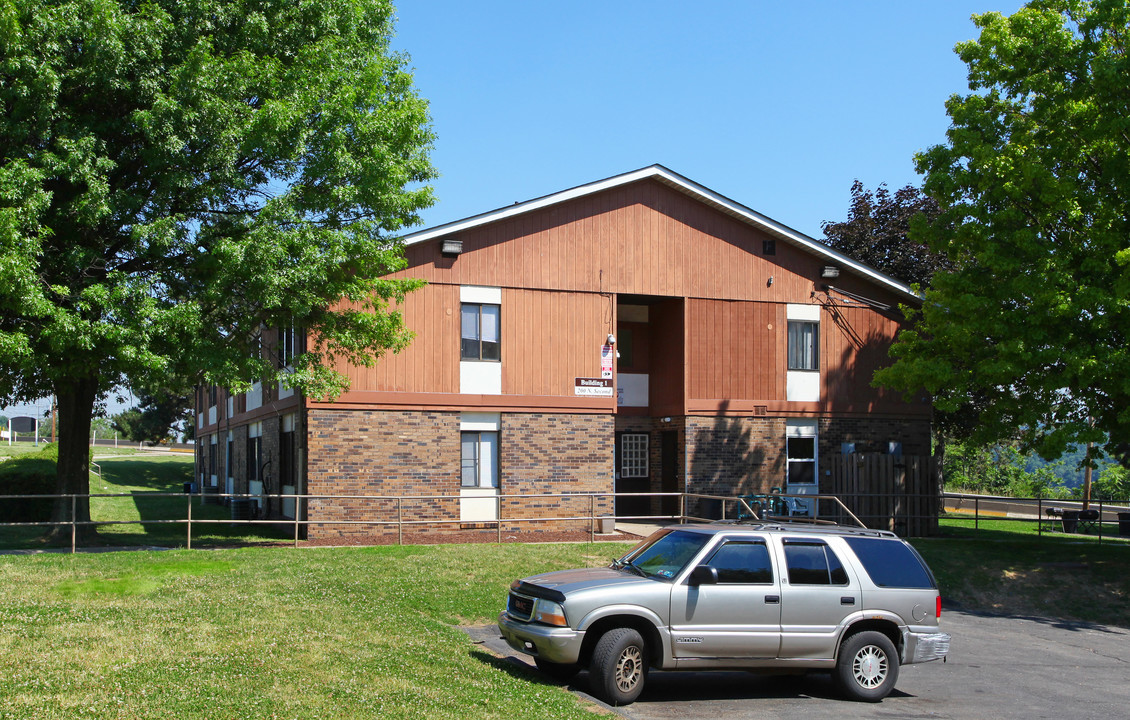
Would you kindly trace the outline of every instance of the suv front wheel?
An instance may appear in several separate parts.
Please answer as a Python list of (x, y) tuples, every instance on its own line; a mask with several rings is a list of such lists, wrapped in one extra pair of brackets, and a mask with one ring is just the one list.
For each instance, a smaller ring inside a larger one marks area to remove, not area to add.
[(842, 643), (836, 666), (837, 681), (844, 693), (852, 699), (871, 702), (880, 701), (890, 693), (897, 680), (899, 669), (899, 659), (893, 643), (886, 635), (877, 631), (862, 631), (849, 636)]
[(594, 694), (612, 705), (626, 705), (635, 701), (641, 693), (645, 683), (648, 669), (647, 650), (644, 640), (636, 630), (629, 628), (615, 628), (604, 634), (596, 644), (590, 664), (590, 681)]

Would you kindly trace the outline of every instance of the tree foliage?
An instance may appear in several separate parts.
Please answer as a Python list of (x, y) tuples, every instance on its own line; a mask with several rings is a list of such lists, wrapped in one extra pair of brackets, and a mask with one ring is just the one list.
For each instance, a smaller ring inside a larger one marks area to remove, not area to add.
[(191, 391), (178, 391), (165, 385), (161, 387), (139, 390), (137, 406), (123, 411), (113, 416), (111, 420), (113, 429), (122, 434), (125, 438), (137, 442), (161, 443), (172, 439), (175, 433), (192, 424), (193, 407)]
[(957, 45), (957, 52), (969, 67), (970, 94), (951, 97), (946, 106), (952, 123), (946, 142), (916, 156), (917, 167), (925, 176), (924, 190), (942, 207), (937, 220), (916, 229), (933, 250), (945, 253), (955, 267), (934, 275), (913, 329), (902, 332), (892, 351), (897, 361), (876, 379), (910, 393), (928, 389), (941, 411), (952, 410), (980, 397), (979, 439), (994, 440), (1020, 430), (1023, 443), (1048, 458), (1058, 457), (1069, 445), (1130, 438), (1130, 179), (1130, 11), (1125, 0), (1035, 0), (1008, 18), (994, 12), (974, 17), (981, 38)]
[(53, 393), (59, 398), (61, 491), (83, 492), (86, 486), (85, 447), (93, 403), (115, 385), (151, 385), (170, 375), (239, 388), (278, 375), (276, 364), (256, 352), (261, 328), (296, 324), (313, 338), (284, 381), (315, 396), (332, 395), (345, 388), (345, 379), (331, 370), (334, 357), (369, 366), (387, 348), (398, 349), (410, 339), (394, 306), (416, 283), (381, 278), (403, 266), (403, 254), (394, 239), (431, 201), (427, 105), (416, 93), (404, 57), (390, 51), (392, 6), (379, 0), (204, 0), (8, 0), (0, 6), (0, 357), (0, 401), (28, 400)]
[(851, 201), (847, 220), (840, 222), (825, 221), (822, 225), (826, 244), (838, 251), (906, 283), (920, 286), (927, 285), (936, 270), (952, 268), (952, 264), (945, 254), (933, 251), (925, 243), (911, 238), (909, 230), (912, 219), (921, 214), (923, 222), (935, 219), (940, 211), (936, 202), (913, 185), (907, 185), (892, 194), (884, 183), (874, 191), (866, 190), (860, 180), (855, 180), (851, 188)]

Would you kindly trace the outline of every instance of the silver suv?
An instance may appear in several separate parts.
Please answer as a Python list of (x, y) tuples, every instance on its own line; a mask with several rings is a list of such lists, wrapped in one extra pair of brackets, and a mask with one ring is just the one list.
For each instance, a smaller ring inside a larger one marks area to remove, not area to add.
[(613, 705), (631, 704), (641, 693), (649, 670), (727, 669), (768, 672), (831, 671), (846, 695), (856, 700), (879, 701), (895, 686), (900, 665), (935, 660), (947, 655), (951, 637), (937, 629), (942, 605), (934, 576), (914, 548), (890, 532), (829, 525), (757, 522), (682, 525), (657, 531), (608, 567), (551, 572), (514, 581), (498, 625), (510, 647), (532, 656), (539, 670), (564, 680), (587, 667), (592, 692)]

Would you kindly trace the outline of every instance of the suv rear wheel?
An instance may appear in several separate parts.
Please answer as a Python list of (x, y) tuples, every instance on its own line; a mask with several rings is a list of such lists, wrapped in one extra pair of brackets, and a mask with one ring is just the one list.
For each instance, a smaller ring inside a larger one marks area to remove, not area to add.
[(839, 685), (845, 694), (855, 700), (876, 702), (889, 695), (897, 680), (899, 669), (899, 659), (893, 643), (886, 635), (877, 631), (863, 631), (846, 637), (841, 646), (835, 674)]
[(648, 668), (647, 649), (642, 637), (636, 630), (629, 628), (615, 628), (604, 634), (597, 643), (593, 652), (590, 667), (590, 680), (594, 694), (613, 705), (625, 705), (634, 702), (639, 696), (645, 684)]

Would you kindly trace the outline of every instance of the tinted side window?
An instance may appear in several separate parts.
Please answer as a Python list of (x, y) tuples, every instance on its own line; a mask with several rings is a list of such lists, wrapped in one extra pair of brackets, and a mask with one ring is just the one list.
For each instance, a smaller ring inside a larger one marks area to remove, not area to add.
[(832, 550), (822, 543), (790, 541), (785, 540), (785, 551), (788, 574), (790, 584), (803, 585), (848, 585), (847, 574), (841, 562)]
[(849, 546), (860, 560), (871, 580), (879, 587), (892, 587), (922, 589), (933, 589), (937, 586), (931, 573), (914, 549), (897, 539), (850, 537), (845, 539)]
[(769, 554), (765, 542), (732, 541), (724, 544), (717, 550), (707, 563), (717, 569), (719, 583), (736, 584), (772, 584), (773, 576)]

